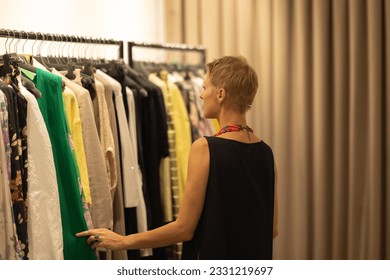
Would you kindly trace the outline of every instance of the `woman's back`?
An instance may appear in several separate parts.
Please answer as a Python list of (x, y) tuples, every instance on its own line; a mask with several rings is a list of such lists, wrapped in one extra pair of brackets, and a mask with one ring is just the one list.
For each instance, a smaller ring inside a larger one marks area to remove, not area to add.
[(206, 196), (202, 215), (192, 240), (184, 243), (182, 259), (272, 259), (272, 254), (274, 199), (274, 161), (271, 148), (262, 141), (251, 143), (246, 143), (235, 140), (218, 137), (206, 137), (208, 143), (210, 155), (210, 165)]

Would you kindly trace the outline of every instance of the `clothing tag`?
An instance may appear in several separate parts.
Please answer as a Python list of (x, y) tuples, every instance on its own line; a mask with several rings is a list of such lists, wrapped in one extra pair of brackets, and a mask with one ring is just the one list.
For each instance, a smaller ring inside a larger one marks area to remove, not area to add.
[(20, 67), (20, 71), (27, 77), (31, 80), (35, 80), (34, 79), (36, 75), (36, 73), (34, 73), (25, 69), (21, 68)]

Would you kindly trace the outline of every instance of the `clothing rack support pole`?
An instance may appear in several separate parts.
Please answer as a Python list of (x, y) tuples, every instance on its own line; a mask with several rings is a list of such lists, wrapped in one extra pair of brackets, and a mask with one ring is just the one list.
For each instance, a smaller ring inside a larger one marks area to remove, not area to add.
[(125, 42), (121, 41), (119, 43), (119, 58), (122, 59), (124, 58), (124, 43)]
[(133, 68), (134, 64), (133, 66), (133, 51), (134, 43), (132, 42), (128, 42), (128, 62), (129, 66)]

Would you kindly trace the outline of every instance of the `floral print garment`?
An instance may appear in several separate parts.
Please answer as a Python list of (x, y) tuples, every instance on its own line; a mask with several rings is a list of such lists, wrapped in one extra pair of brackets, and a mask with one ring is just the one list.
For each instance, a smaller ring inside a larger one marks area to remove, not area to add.
[(0, 126), (2, 130), (4, 146), (6, 159), (7, 166), (7, 170), (8, 178), (10, 178), (11, 174), (11, 168), (10, 157), (11, 151), (9, 139), (8, 124), (8, 116), (7, 99), (5, 94), (1, 91), (0, 96), (0, 107), (1, 121)]
[(11, 150), (10, 157), (11, 166), (10, 185), (11, 196), (17, 232), (18, 244), (17, 246), (20, 246), (23, 259), (28, 259), (27, 217), (27, 207), (26, 203), (27, 187), (27, 169), (27, 152), (26, 137), (25, 133), (26, 129), (27, 103), (23, 96), (15, 90), (15, 88), (2, 84), (0, 87), (6, 96), (8, 103), (8, 130)]
[(18, 213), (14, 213), (17, 218), (16, 222), (20, 225), (20, 234), (18, 233), (19, 240), (21, 241), (21, 246), (24, 252), (24, 259), (29, 259), (28, 254), (28, 240), (27, 229), (28, 215), (27, 194), (28, 190), (27, 179), (28, 158), (27, 149), (27, 101), (23, 95), (18, 90), (16, 99), (17, 101), (17, 111), (18, 115), (19, 127), (18, 136), (20, 140), (18, 140), (18, 149), (20, 169), (21, 186), (22, 186), (21, 190), (22, 194), (21, 195), (19, 190), (18, 204), (20, 204), (20, 209)]
[(10, 148), (8, 130), (8, 116), (7, 99), (4, 93), (0, 89), (0, 127), (2, 132), (0, 135), (0, 155), (1, 153), (0, 162), (0, 168), (4, 173), (2, 174), (3, 178), (0, 178), (0, 184), (2, 188), (0, 190), (1, 194), (0, 197), (2, 198), (0, 208), (0, 235), (1, 239), (0, 250), (0, 260), (18, 260), (22, 259), (22, 254), (19, 242), (17, 236), (16, 227), (14, 219), (14, 215), (9, 186), (10, 168)]

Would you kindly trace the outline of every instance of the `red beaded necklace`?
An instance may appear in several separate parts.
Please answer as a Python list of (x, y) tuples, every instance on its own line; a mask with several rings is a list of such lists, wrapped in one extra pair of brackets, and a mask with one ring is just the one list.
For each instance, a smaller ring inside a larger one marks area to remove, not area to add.
[(252, 134), (253, 132), (253, 128), (252, 130), (249, 126), (235, 125), (229, 124), (220, 129), (220, 131), (215, 134), (214, 135), (214, 136), (218, 136), (224, 133), (229, 132), (235, 132), (243, 130), (247, 130), (248, 135), (250, 131)]

